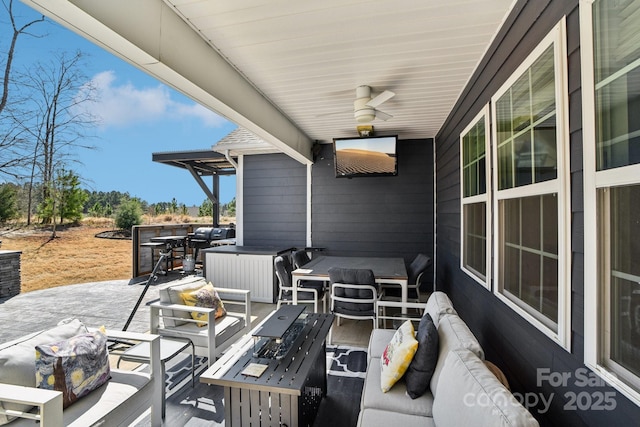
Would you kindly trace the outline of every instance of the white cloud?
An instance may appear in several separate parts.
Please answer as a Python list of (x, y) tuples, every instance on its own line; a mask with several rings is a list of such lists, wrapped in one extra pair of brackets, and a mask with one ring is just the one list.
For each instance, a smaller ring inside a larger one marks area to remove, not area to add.
[(139, 89), (129, 82), (118, 86), (114, 71), (105, 71), (94, 76), (91, 83), (96, 92), (96, 102), (90, 103), (89, 112), (99, 119), (102, 127), (126, 127), (136, 124), (171, 120), (178, 121), (190, 118), (198, 118), (205, 127), (219, 127), (226, 123), (225, 119), (196, 103), (186, 104), (172, 100), (170, 92), (166, 86), (161, 85)]

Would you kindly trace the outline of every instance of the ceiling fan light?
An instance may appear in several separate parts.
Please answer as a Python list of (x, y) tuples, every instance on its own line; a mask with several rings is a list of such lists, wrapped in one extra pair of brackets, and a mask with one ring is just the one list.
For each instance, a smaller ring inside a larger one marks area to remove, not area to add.
[(358, 98), (354, 103), (354, 116), (357, 122), (362, 123), (372, 122), (375, 118), (375, 110), (372, 108), (365, 105), (371, 98)]
[(375, 118), (375, 114), (373, 110), (368, 111), (366, 110), (355, 111), (355, 118), (357, 122), (362, 123), (367, 123), (373, 121)]

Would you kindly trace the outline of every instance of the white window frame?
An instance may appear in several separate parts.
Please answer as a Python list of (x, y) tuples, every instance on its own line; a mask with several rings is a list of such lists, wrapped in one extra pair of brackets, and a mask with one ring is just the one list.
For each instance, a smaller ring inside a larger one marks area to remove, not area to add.
[(608, 285), (598, 286), (603, 274), (598, 268), (600, 261), (598, 257), (600, 241), (599, 237), (604, 231), (598, 229), (597, 211), (598, 207), (597, 189), (636, 184), (640, 184), (640, 164), (619, 167), (596, 172), (596, 113), (594, 59), (593, 16), (593, 0), (580, 0), (581, 73), (582, 87), (583, 141), (583, 181), (584, 205), (584, 361), (587, 366), (636, 404), (640, 406), (640, 392), (630, 386), (604, 365), (605, 348), (610, 332), (605, 326), (605, 317), (609, 311)]
[[(493, 255), (494, 261), (493, 272), (495, 281), (493, 292), (499, 299), (539, 330), (568, 351), (571, 345), (571, 275), (570, 268), (571, 262), (570, 234), (571, 228), (569, 178), (570, 169), (569, 164), (568, 88), (567, 77), (566, 17), (563, 17), (559, 22), (539, 44), (491, 99), (492, 158), (497, 159), (497, 148), (496, 102), (533, 64), (550, 46), (554, 45), (555, 89), (556, 109), (557, 175), (556, 179), (500, 190), (498, 184), (498, 167), (494, 163), (492, 176), (493, 182), (493, 230), (494, 236)], [(530, 196), (538, 196), (557, 192), (558, 198), (558, 319), (556, 331), (511, 300), (502, 293), (502, 281), (500, 269), (500, 243), (501, 239), (499, 205), (500, 201), (510, 199), (520, 199)]]
[[(460, 191), (461, 197), (460, 216), (461, 220), (460, 227), (461, 232), (460, 257), (460, 266), (463, 271), (488, 290), (491, 290), (491, 214), (491, 171), (492, 167), (491, 158), (491, 146), (490, 139), (491, 135), (490, 126), (490, 107), (488, 103), (460, 134)], [(485, 173), (486, 189), (485, 193), (466, 197), (464, 195), (464, 174), (463, 137), (484, 117), (485, 127)], [(464, 211), (465, 205), (470, 204), (485, 203), (486, 234), (485, 255), (486, 253), (485, 268), (486, 273), (483, 279), (478, 272), (468, 268), (464, 265), (465, 241), (465, 222)]]

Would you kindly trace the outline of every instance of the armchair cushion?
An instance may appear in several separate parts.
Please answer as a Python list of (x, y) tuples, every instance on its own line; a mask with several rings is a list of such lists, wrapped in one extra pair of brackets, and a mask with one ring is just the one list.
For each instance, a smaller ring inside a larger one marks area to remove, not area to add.
[[(89, 332), (80, 320), (75, 319), (68, 321), (64, 321), (55, 327), (48, 330), (38, 332), (7, 343), (0, 346), (0, 383), (30, 387), (35, 387), (36, 383), (35, 376), (35, 346), (39, 344), (50, 343), (70, 338), (76, 335)], [(5, 410), (27, 411), (32, 407), (27, 405), (7, 403), (1, 404)], [(0, 414), (0, 425), (6, 424), (12, 419)]]
[[(196, 290), (183, 292), (180, 295), (185, 305), (198, 307), (211, 308), (215, 310), (215, 320), (227, 314), (226, 313), (225, 307), (218, 294), (211, 283), (207, 283), (206, 285)], [(208, 321), (208, 314), (200, 312), (193, 311), (190, 316), (195, 320), (201, 320), (204, 321), (196, 324), (202, 328), (206, 325), (205, 321)]]
[(77, 400), (106, 383), (110, 378), (109, 356), (107, 346), (107, 337), (100, 331), (75, 336), (66, 340), (50, 344), (42, 344), (35, 347), (36, 352), (35, 364), (36, 386), (40, 388), (59, 391), (63, 392), (63, 408), (68, 407)]
[[(159, 292), (160, 302), (183, 305), (184, 302), (181, 296), (182, 293), (187, 292), (196, 291), (206, 285), (207, 281), (203, 277), (189, 276), (177, 281), (173, 282), (168, 286), (160, 289)], [(167, 309), (162, 309), (165, 310), (164, 316), (188, 319), (192, 319), (190, 312)], [(179, 326), (188, 323), (168, 318), (164, 318), (165, 326), (172, 327)]]

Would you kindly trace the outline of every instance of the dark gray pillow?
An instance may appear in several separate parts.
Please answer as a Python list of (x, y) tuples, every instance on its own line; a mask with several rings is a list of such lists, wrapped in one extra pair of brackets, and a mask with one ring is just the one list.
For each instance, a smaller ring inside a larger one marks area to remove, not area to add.
[(419, 344), (416, 352), (405, 374), (405, 381), (408, 394), (413, 400), (423, 395), (429, 387), (430, 381), (434, 371), (438, 356), (438, 332), (430, 315), (426, 312), (421, 319), (416, 337)]

